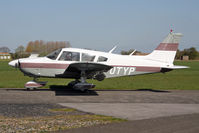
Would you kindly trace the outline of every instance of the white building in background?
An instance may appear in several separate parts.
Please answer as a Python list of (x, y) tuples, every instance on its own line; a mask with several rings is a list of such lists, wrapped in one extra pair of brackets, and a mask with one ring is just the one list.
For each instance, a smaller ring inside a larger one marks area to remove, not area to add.
[(11, 55), (8, 53), (6, 53), (0, 52), (0, 60), (10, 60), (11, 59)]

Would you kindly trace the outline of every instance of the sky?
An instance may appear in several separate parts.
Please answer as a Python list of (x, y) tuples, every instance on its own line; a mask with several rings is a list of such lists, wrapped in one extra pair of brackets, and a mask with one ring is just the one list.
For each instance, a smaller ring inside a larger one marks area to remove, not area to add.
[(13, 51), (20, 45), (26, 46), (29, 41), (39, 40), (50, 41), (70, 41), (72, 47), (81, 48), (88, 48), (103, 51), (109, 51), (112, 47), (117, 46), (116, 52), (123, 50), (135, 49), (144, 52), (150, 52), (161, 42), (171, 29), (175, 32), (183, 33), (183, 37), (180, 43), (179, 49), (182, 50), (185, 48), (195, 47), (199, 50), (199, 0), (0, 0), (0, 46), (7, 46)]

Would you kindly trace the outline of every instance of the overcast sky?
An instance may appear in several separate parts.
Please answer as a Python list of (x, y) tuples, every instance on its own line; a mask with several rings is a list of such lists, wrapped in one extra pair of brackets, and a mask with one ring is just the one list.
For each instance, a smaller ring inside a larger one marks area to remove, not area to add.
[(0, 0), (0, 46), (7, 46), (12, 50), (16, 49), (17, 46), (22, 45), (26, 46), (29, 41), (39, 40), (50, 41), (69, 41), (73, 47), (82, 48), (89, 48), (104, 51), (109, 51), (114, 45), (118, 46), (116, 53), (122, 50), (128, 50), (132, 48), (145, 52), (150, 52), (158, 45), (169, 32), (171, 28), (176, 32), (181, 32), (184, 36), (181, 41), (179, 49), (188, 48), (192, 46), (196, 47), (199, 51), (199, 0), (136, 0), (138, 1), (130, 0)]

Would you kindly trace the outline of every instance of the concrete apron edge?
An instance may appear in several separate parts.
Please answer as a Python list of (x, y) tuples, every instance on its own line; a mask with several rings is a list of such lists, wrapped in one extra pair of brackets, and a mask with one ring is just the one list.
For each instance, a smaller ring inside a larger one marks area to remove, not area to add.
[(174, 116), (179, 115), (192, 114), (199, 113), (199, 104), (182, 104), (160, 103), (57, 103), (60, 105), (71, 108), (74, 108), (81, 111), (86, 112), (102, 115), (111, 116), (118, 118), (120, 118), (130, 120), (138, 120), (155, 118), (160, 117)]

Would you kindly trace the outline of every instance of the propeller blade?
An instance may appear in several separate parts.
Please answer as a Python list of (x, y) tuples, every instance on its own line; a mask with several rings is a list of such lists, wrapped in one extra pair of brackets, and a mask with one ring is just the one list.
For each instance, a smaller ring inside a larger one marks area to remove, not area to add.
[(21, 64), (19, 60), (18, 61), (18, 67), (21, 68)]

